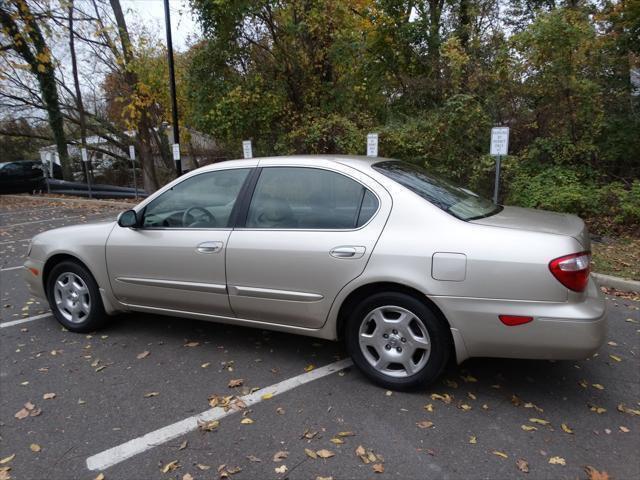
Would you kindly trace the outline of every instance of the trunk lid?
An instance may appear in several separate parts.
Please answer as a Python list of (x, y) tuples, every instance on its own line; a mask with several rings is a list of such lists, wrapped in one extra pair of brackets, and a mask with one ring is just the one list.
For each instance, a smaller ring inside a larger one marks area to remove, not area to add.
[(494, 215), (484, 218), (473, 220), (470, 222), (477, 224), (497, 227), (523, 230), (560, 235), (570, 236), (574, 238), (581, 244), (585, 251), (590, 249), (590, 238), (586, 227), (582, 219), (574, 215), (526, 208), (505, 206), (502, 211)]

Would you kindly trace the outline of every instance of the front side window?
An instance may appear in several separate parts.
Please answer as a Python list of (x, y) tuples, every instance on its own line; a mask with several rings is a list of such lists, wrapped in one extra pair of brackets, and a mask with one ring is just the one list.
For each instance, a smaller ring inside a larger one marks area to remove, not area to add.
[(383, 161), (373, 165), (374, 169), (417, 194), (437, 207), (458, 218), (466, 221), (486, 217), (499, 212), (503, 209), (491, 201), (430, 173), (426, 170), (414, 165), (398, 161)]
[(315, 229), (352, 229), (363, 225), (376, 213), (378, 206), (378, 200), (372, 193), (359, 183), (341, 174), (321, 169), (300, 167), (268, 167), (263, 169), (256, 185), (247, 216), (246, 228)]
[(208, 172), (193, 176), (179, 183), (152, 201), (145, 207), (143, 217), (143, 227), (152, 228), (225, 228), (229, 226), (230, 215), (244, 181), (251, 169), (233, 169)]

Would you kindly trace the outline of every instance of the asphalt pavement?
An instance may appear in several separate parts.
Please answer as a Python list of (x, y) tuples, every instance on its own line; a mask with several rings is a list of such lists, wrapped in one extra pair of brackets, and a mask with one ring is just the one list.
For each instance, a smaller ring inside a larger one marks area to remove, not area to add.
[[(342, 344), (293, 335), (156, 315), (129, 314), (115, 317), (106, 329), (87, 335), (67, 332), (49, 315), (47, 305), (30, 296), (22, 279), (21, 266), (29, 239), (38, 232), (63, 225), (115, 218), (119, 208), (92, 203), (70, 204), (0, 198), (0, 478), (29, 479), (93, 479), (102, 474), (105, 479), (312, 479), (321, 478), (346, 479), (385, 478), (408, 479), (640, 479), (640, 302), (608, 295), (609, 321), (608, 343), (591, 359), (573, 362), (473, 359), (449, 367), (443, 379), (434, 386), (412, 393), (389, 392), (370, 383), (352, 366), (332, 373), (324, 367), (347, 357)], [(209, 410), (217, 419), (197, 424), (194, 417)]]

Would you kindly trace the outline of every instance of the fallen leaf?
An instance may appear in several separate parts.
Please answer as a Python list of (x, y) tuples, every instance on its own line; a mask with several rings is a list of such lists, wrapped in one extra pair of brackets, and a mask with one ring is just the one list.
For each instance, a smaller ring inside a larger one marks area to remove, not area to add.
[(192, 342), (188, 342), (183, 345), (185, 347), (196, 347), (200, 345), (200, 343), (196, 341), (190, 341)]
[(529, 466), (527, 461), (523, 459), (520, 459), (516, 460), (516, 465), (519, 470), (525, 473), (528, 473), (529, 471)]
[(425, 404), (423, 408), (429, 412), (433, 412), (434, 410), (434, 408), (432, 404)]
[(444, 403), (446, 404), (450, 404), (452, 400), (452, 396), (448, 394), (440, 394), (434, 393), (430, 396), (432, 400), (440, 400)]
[(317, 456), (324, 459), (332, 457), (335, 455), (334, 453), (326, 449), (323, 449), (316, 451)]
[(597, 389), (599, 390), (603, 390), (605, 389), (603, 385), (599, 384), (592, 384), (592, 387)]
[(358, 456), (364, 456), (366, 452), (363, 446), (360, 445), (356, 448), (355, 453)]
[(240, 423), (243, 424), (252, 424), (255, 422), (250, 418), (246, 417), (242, 419)]
[(201, 431), (205, 431), (209, 432), (219, 427), (219, 420), (203, 421), (199, 420), (198, 423), (198, 427)]
[(372, 466), (373, 471), (376, 473), (384, 473), (384, 465), (380, 463), (377, 463)]
[(159, 395), (159, 392), (150, 392), (145, 394), (144, 393), (144, 398), (149, 398), (154, 397)]
[(100, 473), (96, 476), (94, 480), (104, 480), (105, 478), (104, 472), (103, 474), (102, 472)]
[(211, 362), (206, 362), (202, 364), (201, 367), (202, 368), (208, 368), (211, 364)]
[(342, 431), (344, 432), (339, 432), (338, 435), (340, 437), (344, 437), (355, 436), (355, 433), (350, 431)]
[(17, 454), (13, 454), (0, 460), (0, 464), (4, 464), (8, 463), (14, 459), (16, 455)]
[(495, 455), (505, 459), (508, 458), (508, 455), (500, 451), (493, 450), (495, 451), (491, 452)]
[(418, 427), (419, 428), (424, 429), (432, 427), (434, 425), (433, 422), (427, 420), (423, 420), (416, 423), (416, 424)]
[(276, 413), (280, 415), (283, 415), (285, 412), (284, 408), (280, 407), (276, 408)]
[(178, 460), (174, 460), (174, 461), (168, 463), (161, 468), (162, 473), (167, 473), (176, 470), (179, 466)]
[(329, 477), (320, 476), (316, 476), (315, 480), (333, 480), (333, 477), (329, 476)]
[(287, 458), (289, 454), (289, 452), (287, 451), (279, 451), (274, 454), (273, 459), (274, 462), (278, 462), (283, 460)]
[(622, 360), (623, 359), (615, 355), (610, 354), (609, 357), (613, 360), (617, 362), (621, 362)]
[(191, 474), (187, 473), (183, 475), (182, 480), (194, 480), (194, 478)]
[(17, 412), (16, 413), (14, 416), (16, 418), (20, 420), (25, 418), (29, 416), (29, 411), (25, 408), (23, 408)]
[(473, 408), (470, 405), (466, 404), (460, 404), (459, 407), (461, 410), (465, 411), (469, 411)]
[(276, 473), (281, 474), (286, 473), (288, 470), (287, 466), (283, 464), (279, 467), (277, 467), (274, 469)]
[(97, 367), (95, 370), (95, 372), (99, 372), (103, 370), (108, 367), (105, 365), (104, 365)]
[(138, 359), (143, 359), (149, 356), (150, 352), (148, 351), (144, 351), (140, 353), (135, 357)]
[(344, 440), (343, 440), (339, 438), (335, 438), (335, 437), (330, 439), (330, 442), (337, 445), (339, 444), (343, 444), (345, 443)]
[(521, 425), (521, 429), (525, 431), (536, 431), (537, 429), (537, 427), (528, 425)]
[(307, 365), (304, 369), (305, 372), (309, 372), (311, 371), (316, 367), (312, 364), (308, 364), (310, 365)]
[(186, 440), (182, 442), (178, 448), (178, 450), (182, 450), (186, 449), (188, 445), (188, 441)]
[(240, 378), (241, 379), (231, 379), (228, 384), (229, 389), (230, 388), (233, 388), (238, 387), (243, 385), (244, 380)]
[(585, 472), (586, 472), (588, 476), (588, 480), (610, 480), (610, 478), (607, 472), (605, 471), (599, 471), (593, 467), (591, 466), (586, 466), (585, 468)]
[(635, 416), (640, 416), (640, 410), (630, 408), (625, 406), (625, 404), (620, 404), (617, 406), (617, 410), (623, 413), (626, 413)]
[(590, 404), (588, 404), (590, 410), (598, 414), (602, 414), (606, 412), (607, 411), (605, 408)]
[(249, 461), (254, 462), (261, 462), (261, 459), (253, 455), (248, 455), (247, 458)]
[(211, 467), (208, 465), (200, 464), (196, 464), (196, 466), (199, 470), (204, 471), (206, 471), (210, 469)]
[(468, 392), (467, 395), (471, 400), (475, 400), (477, 399), (476, 395), (472, 394), (474, 393)]
[(273, 393), (271, 393), (270, 392), (262, 395), (261, 398), (263, 400), (268, 400), (272, 398), (273, 398)]
[(566, 462), (564, 458), (558, 456), (554, 456), (550, 458), (548, 463), (550, 464), (566, 466)]
[(566, 433), (571, 434), (575, 433), (573, 431), (567, 424), (563, 423), (561, 425), (562, 430)]
[(473, 383), (477, 382), (477, 379), (474, 377), (470, 375), (466, 375), (468, 376), (461, 376), (460, 378), (464, 381), (468, 383)]
[(621, 432), (625, 433), (629, 433), (630, 431), (630, 429), (624, 426), (620, 426), (619, 428)]
[(33, 443), (30, 445), (30, 449), (31, 451), (36, 453), (41, 451), (41, 446), (37, 444)]
[(530, 418), (529, 421), (533, 423), (536, 423), (542, 425), (549, 425), (550, 423), (551, 422), (542, 419), (534, 418)]
[(52, 399), (56, 398), (56, 393), (46, 393), (43, 395), (43, 399), (46, 400)]
[(317, 459), (317, 454), (313, 450), (306, 448), (304, 450), (306, 455), (313, 459)]

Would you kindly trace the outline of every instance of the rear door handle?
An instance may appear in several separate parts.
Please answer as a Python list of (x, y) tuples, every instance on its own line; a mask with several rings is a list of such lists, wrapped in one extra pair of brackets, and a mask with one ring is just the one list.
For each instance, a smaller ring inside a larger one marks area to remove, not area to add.
[(219, 241), (209, 241), (201, 243), (197, 246), (196, 251), (199, 253), (207, 254), (216, 253), (222, 250), (223, 242)]
[(333, 248), (330, 252), (330, 255), (336, 258), (343, 258), (354, 259), (361, 258), (364, 254), (366, 249), (362, 246), (341, 246)]

